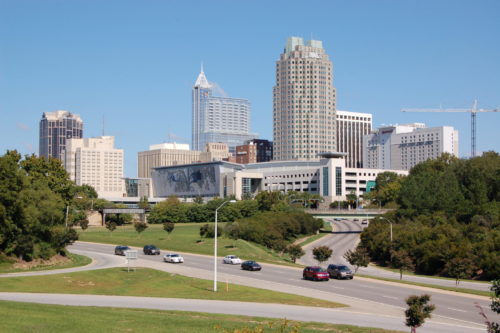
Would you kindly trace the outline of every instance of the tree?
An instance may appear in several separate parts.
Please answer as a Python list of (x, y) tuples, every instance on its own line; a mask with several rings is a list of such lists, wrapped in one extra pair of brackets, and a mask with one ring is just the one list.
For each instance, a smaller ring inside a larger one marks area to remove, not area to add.
[(199, 196), (198, 196), (193, 199), (193, 203), (199, 204), (203, 204), (204, 202), (204, 201), (203, 197)]
[(111, 236), (113, 231), (117, 228), (117, 224), (115, 222), (111, 221), (107, 221), (105, 224), (106, 228), (110, 231), (110, 236)]
[(343, 257), (347, 260), (347, 262), (353, 266), (355, 266), (355, 272), (356, 274), (359, 267), (367, 267), (370, 261), (370, 259), (367, 250), (364, 248), (359, 246), (354, 250), (356, 251), (348, 250), (346, 251)]
[(83, 219), (82, 219), (78, 221), (78, 225), (80, 226), (82, 230), (86, 230), (88, 228), (89, 222), (87, 218)]
[(456, 278), (456, 284), (458, 287), (460, 279), (468, 278), (471, 277), (476, 267), (475, 263), (471, 258), (463, 257), (455, 257), (446, 263), (444, 268), (444, 272), (451, 277)]
[[(215, 226), (212, 224), (206, 224), (200, 227), (200, 237), (210, 238), (214, 238), (215, 236)], [(217, 231), (217, 235), (220, 236), (221, 234), (221, 229), (219, 225), (218, 224)]]
[(142, 196), (144, 197), (141, 197), (139, 203), (138, 202), (138, 207), (145, 210), (145, 211), (149, 211), (150, 209), (150, 205), (147, 197), (146, 196)]
[(135, 230), (136, 230), (139, 235), (145, 230), (149, 227), (148, 226), (145, 222), (135, 222), (134, 225)]
[(296, 244), (291, 244), (293, 245), (289, 245), (286, 249), (286, 251), (289, 255), (294, 264), (295, 263), (297, 259), (301, 258), (305, 253), (300, 245)]
[(410, 296), (406, 299), (406, 303), (409, 309), (405, 310), (406, 320), (406, 326), (411, 327), (411, 332), (414, 333), (416, 332), (416, 328), (422, 326), (427, 318), (431, 318), (431, 314), (435, 309), (435, 305), (431, 304), (430, 305), (426, 304), (430, 301), (431, 296), (426, 294), (420, 296), (414, 295)]
[(391, 251), (391, 266), (400, 270), (400, 280), (402, 280), (403, 271), (406, 270), (413, 270), (414, 268), (414, 264), (412, 259), (404, 249), (396, 251)]
[(323, 262), (327, 261), (331, 256), (333, 252), (333, 250), (326, 246), (318, 246), (320, 247), (315, 247), (312, 252), (315, 260), (317, 260), (320, 264)]
[(169, 237), (171, 233), (174, 229), (175, 227), (175, 224), (171, 222), (167, 222), (163, 224), (163, 229), (168, 233)]

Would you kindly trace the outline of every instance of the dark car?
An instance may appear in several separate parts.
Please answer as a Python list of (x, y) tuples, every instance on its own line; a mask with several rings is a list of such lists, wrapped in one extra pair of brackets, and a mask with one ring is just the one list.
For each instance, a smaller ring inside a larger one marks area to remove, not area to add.
[(304, 268), (303, 273), (303, 279), (311, 279), (315, 281), (321, 280), (325, 280), (327, 281), (329, 280), (329, 276), (328, 272), (324, 269), (318, 266), (309, 266)]
[(353, 273), (348, 267), (344, 265), (340, 265), (330, 264), (327, 269), (327, 271), (330, 277), (340, 279), (353, 279)]
[(149, 255), (159, 255), (161, 250), (154, 245), (145, 245), (143, 249), (144, 254)]
[(125, 256), (125, 251), (127, 251), (131, 249), (127, 246), (123, 245), (119, 245), (115, 247), (115, 255), (120, 255)]
[(241, 264), (241, 268), (244, 270), (256, 271), (260, 271), (262, 267), (256, 262), (254, 261), (245, 261)]

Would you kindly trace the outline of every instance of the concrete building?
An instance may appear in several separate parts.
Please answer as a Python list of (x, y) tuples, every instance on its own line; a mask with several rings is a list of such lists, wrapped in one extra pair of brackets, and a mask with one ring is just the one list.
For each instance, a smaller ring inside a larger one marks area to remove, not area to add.
[(458, 157), (458, 131), (452, 127), (446, 126), (428, 128), (422, 123), (407, 124), (381, 127), (370, 134), (364, 137), (364, 158), (365, 168), (410, 170), (415, 165), (429, 159), (434, 159), (446, 152)]
[(152, 198), (152, 193), (151, 178), (132, 178), (126, 177), (128, 178), (124, 178), (126, 195), (127, 197), (140, 198)]
[(244, 145), (238, 146), (236, 148), (236, 152), (234, 158), (229, 161), (234, 161), (235, 163), (242, 164), (257, 163), (257, 147), (254, 143), (249, 143)]
[(138, 152), (138, 178), (150, 178), (152, 170), (157, 167), (189, 164), (199, 162), (209, 162), (227, 159), (231, 156), (227, 144), (223, 143), (207, 143), (205, 146), (205, 151), (189, 150), (189, 144), (167, 143), (163, 143), (161, 144), (151, 145), (148, 151)]
[[(262, 191), (280, 191), (284, 192), (293, 191), (306, 192), (323, 196), (327, 203), (345, 200), (347, 194), (354, 193), (360, 197), (366, 192), (370, 182), (375, 181), (378, 173), (388, 171), (371, 169), (349, 168), (345, 166), (345, 153), (324, 153), (319, 160), (309, 161), (279, 161), (249, 164), (238, 164), (221, 161), (215, 162), (155, 168), (152, 174), (152, 180), (155, 197), (166, 197), (173, 195), (186, 198), (203, 197), (208, 198), (234, 195), (239, 199), (248, 194), (253, 196)], [(390, 170), (399, 174), (406, 175), (408, 171), (396, 170)]]
[(83, 122), (79, 115), (63, 110), (59, 110), (54, 112), (44, 112), (40, 121), (39, 128), (39, 156), (51, 157), (59, 159), (64, 162), (61, 156), (66, 147), (66, 140), (74, 138), (78, 139), (83, 137)]
[(63, 154), (64, 158), (64, 165), (71, 179), (78, 185), (88, 184), (93, 187), (101, 198), (117, 197), (122, 197), (125, 193), (123, 176), (124, 174), (124, 154), (123, 150), (114, 148), (114, 136), (99, 136), (101, 137), (78, 139), (69, 139), (66, 143), (66, 149)]
[(284, 51), (276, 63), (276, 84), (273, 89), (273, 132), (274, 160), (310, 160), (317, 159), (319, 153), (337, 151), (336, 138), (336, 120), (335, 116), (336, 104), (335, 88), (333, 86), (333, 65), (319, 40), (309, 40), (305, 45), (302, 37), (289, 37)]
[(346, 160), (346, 166), (352, 168), (363, 168), (363, 136), (371, 133), (372, 125), (372, 115), (368, 113), (360, 113), (336, 110), (337, 141), (337, 148), (339, 152), (347, 153)]
[(250, 132), (251, 124), (251, 109), (250, 102), (245, 99), (215, 96), (217, 89), (213, 84), (209, 83), (202, 69), (198, 77), (192, 90), (192, 146), (194, 150), (200, 151), (205, 148), (206, 144), (212, 142), (219, 142), (227, 144), (232, 153), (236, 146), (242, 144), (247, 140), (257, 137)]

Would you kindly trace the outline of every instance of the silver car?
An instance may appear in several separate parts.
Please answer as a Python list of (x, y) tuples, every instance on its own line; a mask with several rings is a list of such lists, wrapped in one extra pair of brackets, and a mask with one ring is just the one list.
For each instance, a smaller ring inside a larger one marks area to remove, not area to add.
[(240, 264), (242, 263), (241, 259), (234, 255), (226, 255), (228, 256), (224, 257), (223, 262), (225, 264)]
[(164, 262), (177, 263), (183, 263), (184, 261), (183, 257), (178, 254), (172, 253), (167, 253), (169, 254), (165, 254), (163, 258)]

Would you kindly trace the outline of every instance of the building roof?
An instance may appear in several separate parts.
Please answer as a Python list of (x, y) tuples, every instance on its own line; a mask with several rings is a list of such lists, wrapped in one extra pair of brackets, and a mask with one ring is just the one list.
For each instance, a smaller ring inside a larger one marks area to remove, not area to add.
[(210, 88), (212, 87), (210, 83), (208, 81), (202, 69), (195, 83), (194, 87), (205, 88)]

